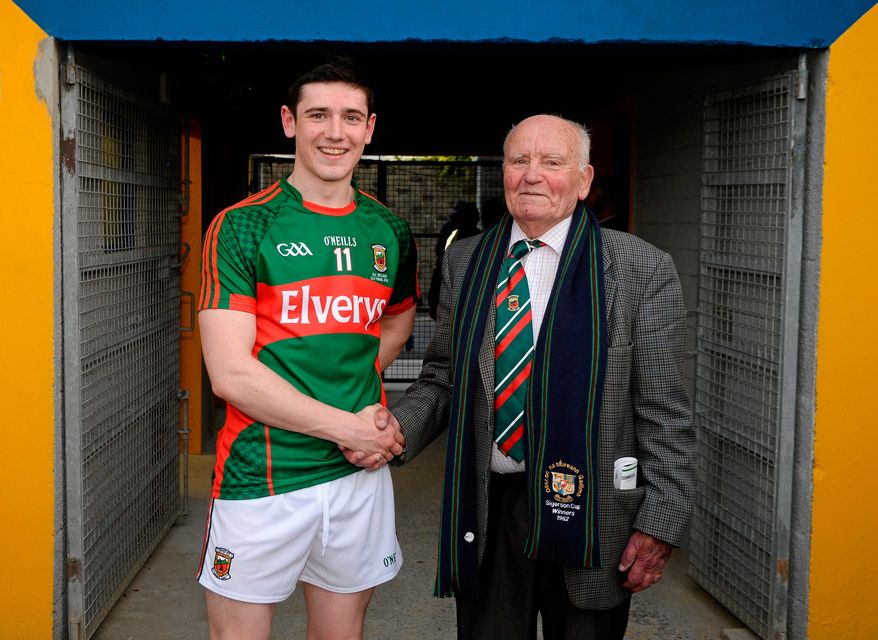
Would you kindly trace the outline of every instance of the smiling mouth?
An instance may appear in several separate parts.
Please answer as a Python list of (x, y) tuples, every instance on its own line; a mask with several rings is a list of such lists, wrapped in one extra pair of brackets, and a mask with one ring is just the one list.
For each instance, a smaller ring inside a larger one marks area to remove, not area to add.
[(335, 156), (340, 156), (347, 153), (349, 151), (346, 149), (332, 148), (320, 147), (319, 149), (321, 153), (328, 155)]

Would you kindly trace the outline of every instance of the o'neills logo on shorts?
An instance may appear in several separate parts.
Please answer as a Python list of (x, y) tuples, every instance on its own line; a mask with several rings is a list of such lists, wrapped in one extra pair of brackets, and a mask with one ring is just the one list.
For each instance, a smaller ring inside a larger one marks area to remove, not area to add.
[(281, 291), (280, 324), (342, 324), (362, 325), (366, 329), (381, 318), (386, 303), (386, 299), (355, 295), (311, 295), (311, 285), (306, 285), (298, 289)]

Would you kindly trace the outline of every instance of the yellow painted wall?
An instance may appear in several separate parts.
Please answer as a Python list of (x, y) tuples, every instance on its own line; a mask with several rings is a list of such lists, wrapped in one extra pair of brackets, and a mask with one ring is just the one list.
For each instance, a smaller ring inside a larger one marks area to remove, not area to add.
[(809, 613), (809, 640), (875, 640), (878, 636), (878, 600), (872, 578), (878, 530), (878, 503), (875, 474), (878, 439), (878, 297), (878, 118), (878, 6), (875, 6), (830, 47), (827, 105), (822, 246), (818, 335), (814, 486)]
[(0, 528), (0, 639), (52, 638), (53, 622), (54, 467), (53, 250), (54, 187), (52, 118), (48, 107), (36, 94), (34, 67), (40, 42), (47, 37), (11, 0), (0, 0), (0, 223), (3, 229), (3, 267), (0, 271), (0, 291), (4, 292), (0, 310), (0, 404), (3, 408), (2, 427), (4, 454), (0, 470), (0, 503), (6, 516)]

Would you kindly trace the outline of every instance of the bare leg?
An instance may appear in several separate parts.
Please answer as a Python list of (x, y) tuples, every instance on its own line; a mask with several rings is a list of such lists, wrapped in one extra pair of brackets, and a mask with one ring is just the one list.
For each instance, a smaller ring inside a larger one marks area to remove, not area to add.
[(311, 584), (303, 583), (304, 594), (308, 615), (307, 640), (362, 640), (365, 614), (375, 588), (353, 593), (339, 593), (331, 592)]
[(206, 589), (206, 597), (210, 636), (210, 640), (268, 640), (270, 635), (274, 604), (261, 604), (249, 603), (230, 599)]

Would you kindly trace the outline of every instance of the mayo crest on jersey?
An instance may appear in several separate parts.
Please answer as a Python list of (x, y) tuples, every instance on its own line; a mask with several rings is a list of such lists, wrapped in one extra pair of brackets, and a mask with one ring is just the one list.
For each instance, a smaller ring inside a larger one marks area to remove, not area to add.
[[(331, 209), (303, 201), (300, 193), (284, 180), (220, 213), (212, 222), (205, 237), (199, 309), (227, 309), (254, 314), (257, 334), (252, 354), (304, 394), (341, 409), (355, 412), (384, 398), (377, 358), (382, 315), (399, 313), (412, 307), (417, 299), (416, 252), (408, 225), (371, 197), (355, 189), (355, 199), (347, 208)], [(263, 425), (229, 404), (225, 424), (218, 437), (214, 497), (237, 499), (265, 496), (319, 484), (357, 471), (342, 455), (334, 443)]]

